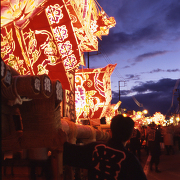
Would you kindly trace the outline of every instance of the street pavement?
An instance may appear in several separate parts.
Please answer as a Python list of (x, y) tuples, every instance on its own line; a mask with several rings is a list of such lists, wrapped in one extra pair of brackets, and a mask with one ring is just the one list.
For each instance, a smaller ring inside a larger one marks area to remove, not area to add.
[[(178, 149), (177, 144), (174, 148), (175, 153), (170, 155), (166, 155), (166, 152), (163, 148), (162, 150), (162, 154), (160, 157), (160, 161), (159, 168), (161, 171), (161, 173), (156, 173), (155, 170), (150, 172), (149, 167), (150, 156), (147, 155), (145, 150), (143, 149), (141, 149), (141, 164), (143, 168), (148, 180), (180, 180), (180, 152)], [(29, 180), (29, 171), (28, 167), (14, 167), (14, 176), (9, 175), (11, 174), (10, 167), (8, 167), (7, 170), (7, 174), (5, 177), (3, 174), (2, 179), (3, 180)], [(43, 180), (43, 178), (42, 177), (38, 177), (37, 180)]]
[(151, 170), (150, 172), (149, 167), (150, 156), (147, 156), (145, 151), (146, 150), (142, 149), (142, 159), (141, 163), (148, 180), (180, 180), (180, 152), (178, 149), (177, 145), (173, 147), (175, 152), (174, 154), (166, 155), (166, 153), (165, 149), (162, 149), (162, 154), (160, 157), (159, 170), (161, 171), (160, 173), (156, 173), (155, 171), (155, 167), (152, 168), (154, 168), (152, 172)]

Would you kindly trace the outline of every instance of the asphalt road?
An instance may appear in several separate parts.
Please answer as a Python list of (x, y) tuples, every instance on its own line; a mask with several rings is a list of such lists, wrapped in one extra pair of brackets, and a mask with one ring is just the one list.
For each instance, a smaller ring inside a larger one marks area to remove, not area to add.
[(143, 167), (145, 174), (146, 172), (147, 178), (149, 180), (180, 180), (180, 152), (178, 149), (177, 144), (174, 148), (175, 153), (174, 154), (166, 155), (166, 153), (165, 149), (162, 149), (162, 154), (160, 157), (159, 170), (161, 171), (160, 173), (156, 173), (155, 170), (155, 166), (153, 171), (151, 171), (149, 170), (149, 166), (150, 156), (147, 156), (143, 149), (142, 152), (142, 161), (141, 163)]
[[(149, 168), (149, 164), (150, 156), (147, 155), (145, 150), (143, 148), (141, 151), (141, 164), (143, 168), (145, 173), (146, 173), (147, 177), (148, 180), (180, 180), (180, 152), (178, 149), (177, 144), (174, 148), (175, 153), (170, 155), (166, 155), (166, 152), (163, 148), (162, 150), (162, 154), (160, 158), (160, 161), (159, 168), (161, 171), (161, 173), (156, 173), (154, 169), (154, 171), (150, 171)], [(14, 176), (11, 176), (11, 171), (10, 167), (7, 167), (7, 174), (5, 177), (3, 174), (2, 179), (3, 180), (29, 180), (28, 173), (29, 175), (29, 169), (26, 167), (14, 167)], [(43, 180), (43, 178), (42, 177), (38, 177), (37, 180)]]

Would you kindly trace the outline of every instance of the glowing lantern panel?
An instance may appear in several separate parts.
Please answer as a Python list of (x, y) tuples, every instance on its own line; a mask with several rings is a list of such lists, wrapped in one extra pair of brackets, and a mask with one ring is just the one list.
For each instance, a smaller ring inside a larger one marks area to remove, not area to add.
[[(19, 19), (15, 19), (9, 24), (5, 25), (0, 29), (2, 30), (1, 37), (3, 48), (1, 51), (1, 55), (5, 63), (9, 64), (14, 68), (18, 70), (22, 74), (30, 74), (34, 75), (47, 74), (52, 79), (57, 79), (59, 78), (62, 83), (66, 85), (68, 81), (65, 71), (71, 70), (77, 66), (79, 66), (80, 60), (81, 55), (78, 47), (78, 43), (75, 36), (69, 15), (63, 1), (59, 0), (55, 0), (51, 1), (48, 1), (41, 6), (39, 5), (37, 9), (32, 8), (31, 16), (23, 16)], [(6, 11), (3, 12), (3, 17), (7, 15)], [(66, 87), (64, 86), (65, 89), (70, 89), (68, 84)], [(62, 79), (62, 74), (64, 76)]]
[(114, 17), (108, 17), (107, 15), (97, 2), (93, 0), (52, 0), (54, 1), (46, 0), (13, 0), (7, 1), (5, 0), (1, 2), (1, 56), (5, 63), (16, 69), (20, 74), (25, 75), (30, 74), (34, 75), (47, 74), (52, 79), (58, 79), (62, 82), (63, 89), (70, 89), (66, 72), (69, 71), (82, 64), (81, 52), (98, 51), (98, 41), (97, 37), (101, 38), (102, 35), (109, 35), (109, 29), (116, 25)]
[(112, 17), (109, 18), (105, 12), (96, 0), (64, 0), (68, 11), (70, 15), (75, 33), (79, 43), (79, 47), (82, 52), (98, 51), (98, 41), (97, 37), (101, 38), (102, 35), (108, 35), (109, 33), (109, 29), (115, 26), (116, 23), (114, 18)]
[(156, 123), (154, 124), (163, 124), (165, 119), (165, 116), (159, 112), (157, 112), (153, 115), (152, 120), (153, 121)]
[(101, 118), (102, 113), (105, 112), (112, 98), (111, 93), (111, 89), (110, 76), (115, 68), (116, 64), (114, 65), (109, 65), (104, 68), (92, 69), (88, 69), (78, 70), (75, 74), (75, 97), (76, 115), (78, 119), (90, 118), (91, 119), (97, 119)]
[(121, 101), (120, 101), (116, 104), (109, 104), (108, 108), (102, 113), (102, 117), (105, 117), (106, 119), (106, 123), (109, 124), (111, 123), (111, 119), (116, 115), (118, 114), (118, 109), (121, 103)]

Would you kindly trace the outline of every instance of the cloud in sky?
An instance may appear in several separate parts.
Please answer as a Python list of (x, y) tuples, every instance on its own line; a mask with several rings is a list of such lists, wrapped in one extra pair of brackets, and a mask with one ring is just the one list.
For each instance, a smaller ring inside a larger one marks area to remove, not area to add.
[(139, 80), (140, 79), (140, 75), (128, 74), (126, 74), (126, 79), (125, 77), (126, 81), (131, 80)]
[(153, 57), (159, 55), (161, 55), (166, 53), (169, 51), (155, 51), (153, 52), (145, 53), (140, 55), (136, 57), (134, 61), (137, 62), (142, 62), (144, 59)]
[[(162, 79), (156, 82), (153, 81), (143, 82), (138, 86), (134, 86), (131, 90), (125, 91), (127, 90), (122, 90), (121, 93), (122, 108), (125, 108), (129, 110), (133, 110), (137, 111), (142, 110), (134, 101), (132, 97), (133, 96), (128, 96), (128, 95), (133, 92), (137, 94), (133, 97), (135, 97), (139, 103), (143, 104), (143, 108), (148, 109), (150, 115), (152, 115), (156, 112), (160, 112), (163, 114), (167, 114), (168, 111), (171, 106), (172, 100), (172, 98), (174, 98), (174, 105), (171, 109), (171, 111), (175, 111), (177, 109), (178, 105), (177, 96), (178, 98), (178, 92), (173, 96), (173, 91), (175, 86), (177, 82), (177, 80), (166, 78), (167, 79)], [(114, 91), (112, 93), (112, 104), (118, 102), (119, 98), (119, 93)], [(176, 88), (180, 90), (180, 83)]]
[[(112, 11), (112, 7), (108, 4), (106, 0), (99, 0), (100, 5), (105, 8), (106, 13), (110, 16), (114, 16), (117, 23), (115, 27), (110, 30), (110, 34), (107, 36), (103, 36), (102, 41), (99, 42), (100, 46), (105, 50), (107, 54), (117, 53), (118, 51), (126, 49), (134, 48), (141, 45), (143, 43), (149, 43), (147, 42), (155, 43), (153, 42), (160, 43), (163, 41), (177, 41), (180, 37), (180, 0), (158, 0), (160, 1), (154, 0), (148, 0), (144, 1), (140, 0), (135, 1), (133, 0), (112, 0), (112, 6), (117, 8)], [(162, 49), (158, 50), (157, 48), (157, 52), (163, 51)]]
[(131, 89), (131, 90), (138, 93), (142, 93), (147, 91), (148, 89), (148, 91), (157, 92), (168, 92), (168, 93), (172, 92), (173, 89), (175, 85), (176, 80), (171, 80), (173, 79), (165, 78), (167, 79), (162, 79), (157, 82), (151, 81), (149, 81), (141, 83), (141, 85), (135, 86)]
[(176, 68), (177, 69), (169, 69), (165, 70), (158, 68), (151, 71), (147, 72), (142, 72), (142, 74), (146, 73), (150, 73), (150, 74), (154, 73), (163, 72), (170, 72), (168, 73), (175, 72), (180, 72), (180, 69)]
[[(135, 0), (111, 0), (110, 4), (108, 0), (98, 0), (98, 2), (103, 8), (109, 17), (114, 16), (116, 21), (116, 26), (110, 30), (109, 36), (103, 36), (101, 41), (99, 41), (99, 50), (101, 51), (110, 57), (112, 57), (112, 61), (118, 63), (116, 68), (127, 83), (128, 87), (123, 87), (121, 93), (122, 107), (128, 108), (130, 110), (140, 110), (132, 98), (132, 95), (150, 111), (151, 115), (157, 111), (161, 111), (165, 115), (171, 104), (173, 91), (176, 81), (179, 77), (180, 70), (179, 66), (180, 40), (180, 0)], [(118, 102), (119, 98), (119, 92), (113, 90), (113, 88), (117, 90), (117, 82), (121, 77), (116, 77), (112, 75), (113, 80), (112, 95), (112, 104)], [(101, 54), (97, 58), (101, 59), (101, 64), (103, 61)], [(173, 102), (177, 103), (177, 99)]]
[(101, 47), (105, 50), (107, 54), (111, 54), (117, 52), (117, 51), (122, 49), (131, 48), (139, 43), (144, 42), (151, 41), (159, 38), (162, 34), (162, 32), (161, 31), (157, 32), (156, 27), (150, 26), (144, 28), (137, 30), (139, 31), (134, 32), (131, 34), (127, 34), (126, 32), (112, 33), (107, 36), (103, 37), (103, 41), (99, 41)]
[[(155, 69), (151, 71), (144, 72), (140, 72), (138, 75), (138, 73), (134, 74), (125, 74), (124, 81), (128, 82), (131, 81), (135, 81), (135, 83), (138, 83), (138, 87), (140, 85), (141, 85), (141, 87), (143, 82), (140, 81), (142, 77), (141, 78), (141, 74), (146, 74), (161, 73), (171, 73), (180, 72), (180, 69), (176, 68), (177, 69), (169, 69), (163, 70), (165, 69), (156, 68), (158, 69)], [(151, 82), (150, 80), (150, 82), (146, 82), (146, 86), (147, 84), (151, 84), (152, 85), (154, 81)], [(131, 68), (129, 67), (131, 66), (127, 67), (127, 68)], [(165, 80), (164, 82), (166, 83)]]
[(180, 16), (180, 1), (176, 0), (174, 2), (175, 2), (177, 3), (173, 3), (173, 1), (172, 2), (169, 8), (169, 10), (167, 14), (166, 13), (166, 18), (165, 18), (167, 25), (169, 25), (171, 27), (175, 28), (179, 28), (180, 26), (180, 20), (179, 22)]

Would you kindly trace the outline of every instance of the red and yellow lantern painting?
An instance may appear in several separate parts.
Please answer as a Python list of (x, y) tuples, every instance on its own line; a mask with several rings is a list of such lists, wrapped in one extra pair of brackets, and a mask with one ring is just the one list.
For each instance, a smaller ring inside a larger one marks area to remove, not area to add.
[(64, 0), (72, 22), (74, 31), (76, 35), (79, 45), (79, 47), (82, 52), (85, 52), (98, 51), (98, 38), (102, 39), (101, 38), (102, 35), (108, 35), (109, 33), (109, 29), (115, 26), (116, 22), (114, 18), (115, 17), (109, 17), (98, 3), (96, 0)]
[(102, 117), (105, 117), (106, 119), (106, 124), (110, 124), (111, 123), (111, 119), (116, 115), (119, 114), (118, 109), (121, 104), (121, 101), (119, 101), (115, 104), (110, 104), (109, 102), (109, 105), (105, 112), (102, 113)]
[[(4, 23), (1, 29), (1, 56), (5, 63), (10, 65), (18, 71), (21, 75), (30, 74), (35, 75), (46, 74), (52, 79), (59, 79), (61, 82), (64, 89), (70, 90), (70, 88), (66, 74), (66, 70), (67, 71), (71, 70), (80, 64), (80, 59), (81, 54), (78, 47), (78, 43), (76, 39), (68, 12), (64, 3), (62, 0), (56, 0), (50, 1), (50, 0), (39, 3), (37, 7), (31, 5), (31, 12), (29, 16), (25, 12), (24, 8), (19, 5), (18, 9), (22, 12), (20, 13), (19, 18), (13, 19), (13, 21), (7, 24)], [(2, 15), (3, 19), (9, 12), (4, 10)], [(30, 1), (22, 0), (21, 3), (26, 3)], [(31, 4), (35, 5), (35, 1), (31, 0)], [(16, 1), (12, 1), (12, 3), (17, 3)]]
[(114, 17), (108, 17), (107, 15), (97, 2), (96, 0), (1, 0), (1, 56), (5, 63), (11, 66), (18, 71), (21, 75), (25, 75), (29, 74), (34, 75), (47, 74), (52, 79), (58, 79), (61, 81), (63, 89), (67, 89), (70, 90), (70, 84), (66, 72), (78, 67), (82, 60), (82, 52), (98, 51), (98, 42), (97, 37), (101, 38), (102, 35), (109, 35), (109, 29), (116, 25)]
[(110, 102), (112, 98), (110, 77), (113, 71), (117, 64), (111, 65), (113, 64), (110, 64), (103, 68), (91, 69), (82, 69), (77, 70), (75, 74), (75, 101), (76, 115), (77, 119), (81, 119), (88, 118), (92, 120), (95, 119), (100, 119), (103, 112), (107, 109)]

